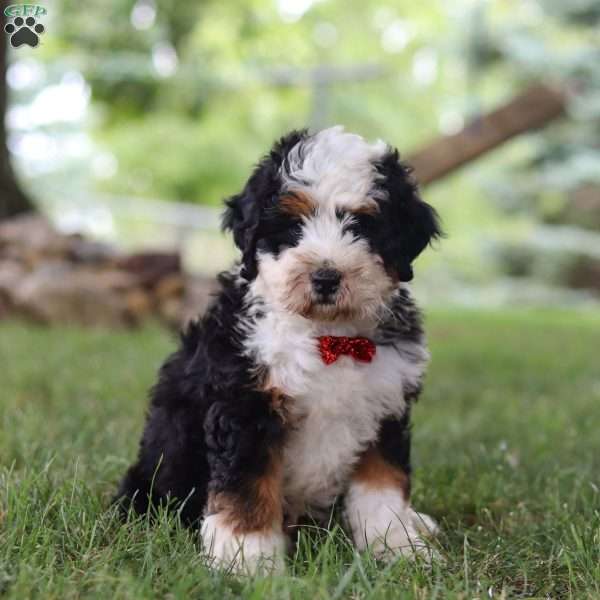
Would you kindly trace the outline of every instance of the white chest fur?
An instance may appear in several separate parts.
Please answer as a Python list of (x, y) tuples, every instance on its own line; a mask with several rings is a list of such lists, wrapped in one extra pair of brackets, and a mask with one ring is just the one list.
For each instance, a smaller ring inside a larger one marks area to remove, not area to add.
[(255, 322), (247, 333), (246, 348), (258, 364), (266, 366), (269, 374), (269, 383), (291, 398), (288, 409), (297, 425), (288, 435), (284, 456), (284, 493), (290, 512), (300, 513), (309, 508), (327, 508), (345, 487), (352, 467), (361, 451), (376, 438), (381, 420), (392, 415), (401, 416), (405, 409), (404, 392), (407, 386), (414, 386), (422, 376), (428, 357), (425, 347), (409, 341), (397, 346), (379, 346), (371, 363), (361, 363), (348, 356), (342, 356), (332, 365), (324, 364), (319, 353), (316, 338), (321, 335), (368, 335), (360, 326), (336, 326), (315, 323), (301, 317), (270, 312)]

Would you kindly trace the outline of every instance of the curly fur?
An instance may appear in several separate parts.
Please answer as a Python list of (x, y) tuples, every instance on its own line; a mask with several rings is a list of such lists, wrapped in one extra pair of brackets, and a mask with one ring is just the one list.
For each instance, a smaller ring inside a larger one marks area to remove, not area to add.
[[(378, 543), (396, 512), (413, 517), (409, 502), (410, 460), (409, 407), (419, 394), (428, 357), (419, 313), (405, 283), (412, 278), (412, 261), (440, 232), (435, 211), (421, 200), (408, 168), (399, 161), (397, 151), (380, 142), (370, 144), (338, 127), (310, 135), (305, 131), (293, 132), (280, 140), (254, 170), (243, 191), (227, 200), (222, 226), (232, 234), (242, 256), (240, 264), (219, 276), (220, 289), (207, 313), (183, 332), (179, 349), (164, 362), (154, 389), (137, 460), (123, 479), (117, 496), (122, 506), (142, 513), (162, 502), (177, 507), (185, 523), (199, 527), (207, 554), (218, 564), (253, 570), (265, 562), (281, 567), (286, 528), (308, 514), (317, 518), (328, 511), (337, 497), (346, 495), (347, 520), (359, 548)], [(346, 355), (328, 367), (321, 360), (314, 340), (321, 335), (366, 336), (378, 344), (374, 361), (361, 365)], [(341, 279), (338, 289), (325, 295), (315, 287), (312, 273), (324, 266), (337, 269)], [(422, 543), (414, 525), (394, 537), (398, 553)], [(361, 526), (362, 512), (376, 510), (371, 525)]]

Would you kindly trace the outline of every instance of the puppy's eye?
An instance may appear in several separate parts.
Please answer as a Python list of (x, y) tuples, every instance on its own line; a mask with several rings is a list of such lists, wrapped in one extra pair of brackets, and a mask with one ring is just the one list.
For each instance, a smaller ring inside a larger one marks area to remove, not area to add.
[(368, 213), (362, 213), (355, 215), (354, 220), (357, 226), (364, 231), (371, 231), (378, 225), (378, 220), (376, 216)]
[(282, 236), (275, 240), (274, 241), (278, 252), (281, 252), (292, 247), (296, 246), (299, 239), (299, 233), (298, 235), (294, 232), (289, 232), (284, 236)]
[(289, 248), (296, 246), (300, 240), (301, 232), (300, 226), (296, 225), (287, 229), (282, 237), (279, 242), (279, 252)]
[(360, 213), (356, 214), (353, 214), (351, 219), (344, 223), (343, 228), (344, 233), (348, 232), (354, 236), (355, 240), (364, 239), (369, 239), (377, 235), (378, 224), (379, 222), (376, 216), (365, 213)]
[(296, 246), (300, 240), (301, 232), (301, 223), (296, 221), (292, 221), (264, 233), (257, 243), (257, 249), (263, 252), (268, 252), (277, 255), (287, 249)]

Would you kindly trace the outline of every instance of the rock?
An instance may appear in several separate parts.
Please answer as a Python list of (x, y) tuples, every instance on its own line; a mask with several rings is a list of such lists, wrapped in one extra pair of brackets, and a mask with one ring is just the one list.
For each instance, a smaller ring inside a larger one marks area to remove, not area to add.
[(152, 315), (154, 310), (153, 299), (144, 289), (138, 287), (128, 291), (125, 295), (125, 302), (128, 315), (131, 320), (132, 324), (140, 324), (145, 319)]
[(128, 273), (110, 268), (94, 269), (88, 267), (79, 269), (81, 280), (83, 284), (85, 281), (85, 276), (95, 280), (93, 285), (97, 285), (117, 292), (126, 292), (129, 290), (136, 289), (138, 285), (136, 277)]
[(38, 214), (28, 214), (0, 222), (0, 257), (4, 257), (6, 252), (14, 257), (20, 254), (29, 257), (56, 257), (65, 255), (69, 248), (69, 241), (67, 237), (58, 233), (46, 218)]
[(174, 296), (176, 297), (180, 297), (184, 294), (185, 288), (185, 280), (181, 274), (171, 274), (173, 275), (168, 275), (159, 280), (154, 289), (154, 293), (158, 301), (161, 301)]
[(2, 261), (0, 264), (0, 318), (5, 318), (14, 306), (14, 299), (13, 301), (14, 292), (25, 275), (26, 271), (20, 263), (13, 261)]
[(5, 293), (11, 296), (13, 291), (26, 274), (26, 269), (17, 261), (6, 260), (1, 262), (0, 263), (0, 294)]
[(45, 323), (78, 324), (94, 326), (121, 326), (130, 324), (125, 299), (114, 293), (85, 273), (79, 273), (68, 265), (57, 263), (48, 263), (23, 278), (13, 294), (13, 301), (18, 312), (31, 318)]
[(176, 253), (156, 252), (145, 252), (134, 254), (120, 258), (116, 262), (116, 267), (129, 273), (136, 276), (138, 285), (153, 287), (160, 280), (165, 277), (172, 274), (179, 274), (182, 272), (180, 255)]
[(74, 234), (68, 237), (69, 243), (69, 259), (77, 263), (94, 264), (105, 265), (119, 258), (119, 253), (113, 248), (106, 244), (94, 241), (88, 240), (79, 234)]
[(0, 319), (16, 315), (47, 323), (112, 326), (116, 327), (138, 325), (151, 318), (156, 318), (172, 326), (179, 326), (186, 318), (195, 318), (204, 311), (208, 303), (210, 290), (214, 289), (214, 281), (190, 277), (183, 272), (180, 257), (177, 253), (152, 251), (126, 255), (105, 244), (89, 240), (79, 235), (63, 235), (56, 231), (47, 219), (39, 215), (27, 215), (0, 223)]
[(160, 303), (158, 307), (158, 312), (160, 316), (170, 327), (178, 329), (181, 325), (182, 303), (180, 299), (176, 298), (169, 298)]

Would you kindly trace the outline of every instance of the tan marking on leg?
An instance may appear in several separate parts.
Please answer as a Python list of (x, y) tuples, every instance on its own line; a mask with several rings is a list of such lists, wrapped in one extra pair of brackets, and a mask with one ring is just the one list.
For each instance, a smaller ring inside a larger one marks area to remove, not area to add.
[(262, 382), (259, 389), (264, 392), (270, 395), (271, 399), (270, 404), (272, 411), (278, 415), (285, 427), (292, 427), (297, 423), (297, 419), (294, 419), (290, 410), (293, 399), (279, 388), (273, 384), (266, 370), (262, 378)]
[(292, 399), (278, 388), (273, 388), (269, 391), (271, 394), (271, 405), (272, 409), (279, 417), (284, 425), (284, 426), (289, 427), (293, 426), (297, 420), (293, 418), (290, 410)]
[(405, 500), (408, 502), (410, 495), (410, 477), (401, 468), (386, 461), (378, 449), (370, 446), (360, 458), (351, 477), (353, 482), (361, 483), (367, 486), (375, 489), (390, 488), (396, 488), (402, 491)]
[(281, 482), (283, 467), (280, 452), (273, 451), (268, 470), (238, 494), (223, 492), (209, 494), (207, 509), (209, 514), (219, 513), (223, 519), (236, 535), (265, 530), (272, 530), (274, 525), (282, 525), (283, 519)]

